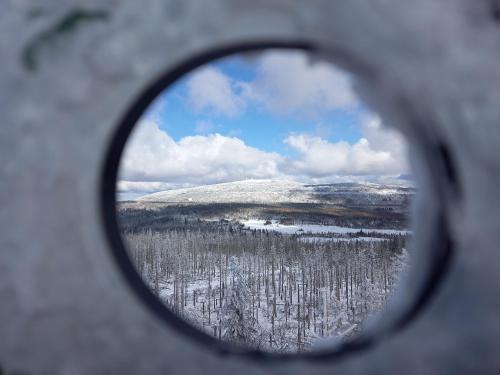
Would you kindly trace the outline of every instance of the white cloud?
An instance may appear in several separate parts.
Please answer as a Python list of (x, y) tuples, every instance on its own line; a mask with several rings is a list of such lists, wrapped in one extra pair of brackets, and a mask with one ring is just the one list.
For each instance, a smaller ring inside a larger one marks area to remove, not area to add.
[(136, 181), (120, 180), (117, 184), (117, 192), (153, 192), (173, 189), (193, 186), (188, 184), (174, 184), (166, 182), (156, 181)]
[(137, 181), (119, 180), (117, 183), (117, 198), (119, 201), (128, 200), (133, 200), (147, 194), (155, 192), (175, 189), (191, 187), (193, 186), (193, 184), (183, 183), (170, 183), (159, 181)]
[(162, 119), (163, 114), (166, 110), (168, 102), (167, 96), (165, 95), (158, 95), (154, 100), (148, 107), (145, 112), (144, 116), (154, 121), (158, 121)]
[(329, 110), (352, 108), (357, 104), (357, 99), (352, 89), (350, 76), (327, 62), (310, 62), (308, 57), (304, 52), (292, 52), (265, 53), (257, 60), (257, 79), (253, 82), (243, 85), (246, 98), (260, 102), (264, 107), (273, 112), (283, 114), (318, 115)]
[(120, 168), (120, 176), (117, 190), (121, 193), (145, 193), (182, 187), (247, 179), (278, 178), (295, 179), (307, 182), (328, 182), (367, 179), (374, 181), (408, 172), (405, 143), (400, 134), (393, 130), (383, 128), (378, 117), (365, 118), (362, 127), (363, 137), (353, 144), (343, 141), (332, 143), (319, 136), (310, 134), (292, 134), (285, 138), (284, 142), (297, 152), (297, 157), (286, 157), (274, 152), (266, 152), (247, 145), (239, 138), (224, 136), (217, 134), (190, 136), (175, 141), (153, 121), (144, 121), (139, 123), (126, 147)]
[(195, 130), (196, 134), (207, 134), (213, 132), (218, 127), (213, 122), (205, 120), (201, 120), (196, 123)]
[(362, 137), (354, 145), (344, 141), (333, 143), (325, 139), (331, 134), (332, 128), (321, 122), (322, 115), (329, 111), (340, 109), (357, 110), (358, 101), (352, 89), (350, 76), (327, 63), (317, 62), (311, 65), (306, 54), (301, 52), (262, 53), (256, 60), (257, 78), (251, 82), (238, 81), (211, 67), (205, 67), (194, 72), (187, 81), (186, 102), (194, 112), (232, 117), (242, 114), (250, 102), (257, 103), (265, 109), (277, 114), (293, 116), (320, 116), (320, 121), (307, 133), (288, 135), (283, 141), (297, 153), (295, 157), (286, 157), (273, 152), (266, 152), (247, 145), (237, 137), (239, 130), (234, 129), (231, 137), (213, 133), (222, 127), (208, 119), (200, 120), (195, 125), (196, 135), (185, 137), (176, 141), (158, 127), (156, 120), (161, 120), (152, 114), (161, 113), (165, 103), (158, 102), (150, 112), (151, 121), (143, 121), (138, 124), (127, 145), (120, 168), (119, 192), (149, 192), (187, 186), (232, 181), (251, 178), (277, 178), (298, 179), (305, 182), (325, 182), (372, 177), (381, 178), (385, 176), (407, 173), (405, 144), (398, 133), (383, 128), (378, 117), (367, 117), (361, 124)]
[(382, 128), (378, 118), (367, 118), (364, 123), (362, 129), (364, 137), (360, 138), (354, 145), (344, 141), (332, 143), (320, 137), (307, 134), (292, 134), (283, 141), (298, 153), (298, 158), (290, 159), (286, 168), (288, 173), (317, 178), (328, 177), (334, 175), (368, 175), (372, 176), (395, 175), (407, 172), (405, 143), (399, 134), (392, 130)]
[[(406, 152), (407, 154), (406, 142), (402, 134), (398, 131), (384, 126), (378, 116), (365, 117), (362, 123), (361, 128), (364, 137), (368, 139), (373, 150), (378, 151), (390, 151), (392, 156), (402, 161), (406, 160)], [(405, 163), (405, 167), (407, 167)]]
[(217, 115), (234, 116), (241, 114), (250, 100), (259, 103), (268, 110), (274, 113), (285, 115), (318, 116), (325, 112), (337, 109), (348, 109), (353, 108), (359, 103), (352, 88), (350, 75), (327, 62), (311, 62), (307, 54), (299, 51), (264, 52), (256, 60), (256, 77), (255, 81), (245, 82), (231, 78), (215, 68), (208, 66), (196, 71), (187, 83), (187, 102), (195, 112), (206, 112)]
[(120, 180), (133, 181), (162, 181), (173, 183), (203, 184), (239, 180), (247, 178), (275, 178), (280, 176), (279, 165), (284, 158), (278, 154), (265, 152), (247, 145), (240, 139), (233, 137), (226, 137), (218, 134), (191, 136), (183, 138), (177, 142), (174, 140), (155, 123), (150, 121), (142, 121), (132, 135), (126, 147), (120, 168)]
[(197, 112), (207, 111), (207, 112), (219, 115), (234, 116), (242, 112), (245, 102), (238, 92), (239, 83), (216, 69), (208, 66), (196, 71), (187, 82), (187, 103)]

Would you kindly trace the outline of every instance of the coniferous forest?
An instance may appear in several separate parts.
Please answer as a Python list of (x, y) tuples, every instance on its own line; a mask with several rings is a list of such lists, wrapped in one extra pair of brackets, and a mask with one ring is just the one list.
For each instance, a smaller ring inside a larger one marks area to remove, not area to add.
[(208, 334), (226, 341), (272, 352), (293, 352), (310, 350), (325, 337), (348, 340), (357, 334), (368, 317), (382, 310), (387, 299), (397, 284), (399, 275), (409, 262), (407, 247), (410, 232), (383, 233), (369, 230), (346, 233), (323, 233), (314, 235), (303, 230), (291, 234), (265, 229), (250, 229), (236, 220), (202, 220), (193, 215), (164, 218), (161, 225), (153, 226), (144, 225), (144, 218), (153, 214), (129, 210), (124, 213), (122, 231), (131, 258), (142, 278), (168, 308)]

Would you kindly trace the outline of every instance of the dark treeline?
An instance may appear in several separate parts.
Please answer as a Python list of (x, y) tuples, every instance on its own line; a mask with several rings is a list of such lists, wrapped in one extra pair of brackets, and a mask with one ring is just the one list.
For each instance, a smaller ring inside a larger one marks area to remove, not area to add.
[(162, 203), (148, 203), (150, 209), (141, 209), (133, 204), (119, 203), (119, 219), (122, 229), (129, 231), (148, 229), (159, 231), (163, 230), (186, 218), (196, 226), (198, 220), (218, 220), (223, 217), (233, 220), (240, 220), (258, 217), (265, 220), (276, 220), (283, 224), (309, 224), (332, 225), (357, 228), (390, 229), (403, 229), (408, 227), (407, 216), (408, 205), (406, 201), (394, 207), (388, 204), (378, 205), (374, 204), (362, 207), (358, 204), (350, 206), (334, 206), (330, 204), (295, 203), (268, 205), (264, 205), (249, 203), (238, 203), (184, 204), (170, 205)]

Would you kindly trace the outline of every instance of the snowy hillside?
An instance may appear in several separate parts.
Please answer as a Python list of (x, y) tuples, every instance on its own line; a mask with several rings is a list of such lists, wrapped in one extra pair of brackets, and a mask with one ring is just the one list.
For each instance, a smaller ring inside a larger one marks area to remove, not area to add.
[(415, 193), (415, 189), (411, 187), (392, 185), (381, 185), (370, 183), (347, 183), (312, 185), (299, 183), (295, 181), (277, 180), (245, 180), (235, 182), (216, 184), (158, 192), (141, 197), (137, 201), (144, 202), (191, 203), (256, 203), (263, 204), (286, 203), (330, 203), (352, 199), (366, 203), (376, 203), (383, 200), (397, 201)]

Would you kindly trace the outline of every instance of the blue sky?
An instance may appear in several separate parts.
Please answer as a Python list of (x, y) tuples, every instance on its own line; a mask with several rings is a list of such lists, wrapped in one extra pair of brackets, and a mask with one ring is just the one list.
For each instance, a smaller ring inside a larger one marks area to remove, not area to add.
[(155, 100), (139, 122), (126, 147), (120, 171), (119, 191), (136, 195), (173, 188), (259, 178), (297, 180), (309, 183), (320, 183), (353, 180), (381, 180), (407, 173), (406, 150), (401, 135), (385, 128), (378, 117), (367, 109), (356, 96), (351, 76), (325, 62), (311, 63), (307, 55), (297, 51), (272, 51), (258, 55), (229, 57), (215, 61), (191, 72), (166, 90)]
[[(289, 133), (309, 133), (319, 135), (331, 142), (345, 140), (352, 144), (358, 141), (362, 134), (360, 128), (361, 119), (370, 112), (360, 103), (356, 103), (348, 108), (330, 108), (320, 113), (314, 113), (300, 114), (274, 113), (257, 102), (248, 102), (244, 114), (237, 116), (229, 116), (209, 110), (193, 111), (187, 98), (187, 83), (197, 71), (195, 71), (180, 80), (169, 89), (163, 92), (159, 98), (153, 102), (145, 118), (157, 121), (161, 129), (165, 131), (177, 141), (184, 137), (196, 134), (205, 134), (209, 132), (215, 132), (227, 136), (236, 136), (245, 140), (246, 144), (269, 152), (275, 151), (287, 156), (294, 152), (282, 141)], [(235, 80), (246, 82), (252, 82), (256, 80), (258, 74), (256, 64), (247, 60), (238, 55), (214, 61), (210, 66)], [(197, 128), (197, 124), (201, 121), (209, 123), (212, 127), (207, 132)]]

